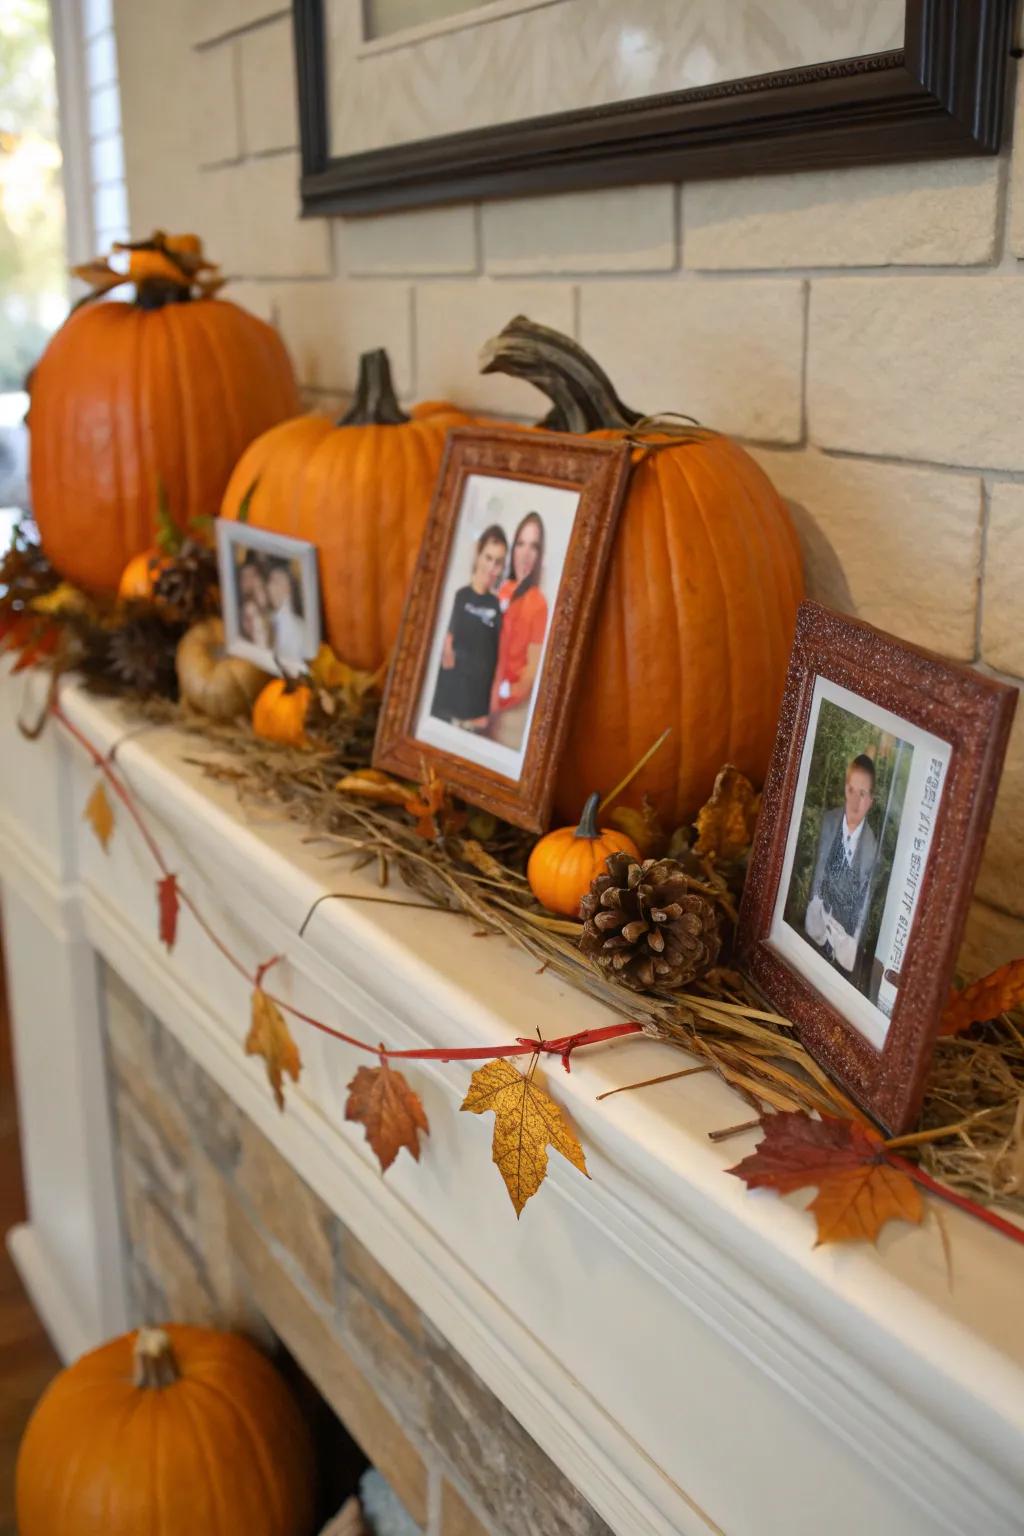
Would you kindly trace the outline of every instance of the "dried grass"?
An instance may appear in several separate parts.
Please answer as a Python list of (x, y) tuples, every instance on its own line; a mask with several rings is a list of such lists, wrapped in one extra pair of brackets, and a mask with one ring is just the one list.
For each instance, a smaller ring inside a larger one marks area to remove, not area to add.
[[(604, 1005), (619, 1019), (635, 1019), (648, 1034), (679, 1047), (726, 1082), (759, 1114), (765, 1107), (814, 1111), (861, 1118), (862, 1114), (803, 1049), (786, 1020), (765, 1010), (742, 976), (723, 965), (684, 993), (653, 995), (633, 993), (595, 970), (575, 946), (580, 925), (551, 917), (532, 898), (524, 872), (532, 837), (500, 822), (477, 840), (464, 832), (425, 842), (403, 810), (355, 800), (335, 791), (338, 778), (370, 762), (373, 716), (337, 719), (323, 745), (310, 752), (277, 747), (256, 739), (246, 724), (216, 724), (158, 700), (128, 706), (153, 724), (172, 724), (203, 741), (204, 755), (191, 759), (213, 778), (231, 783), (242, 799), (277, 808), (306, 827), (310, 839), (355, 868), (376, 864), (382, 899), (400, 901), (384, 894), (395, 874), (419, 899), (469, 918), (477, 928), (500, 931), (540, 963)], [(938, 1044), (918, 1130), (897, 1143), (931, 1174), (984, 1204), (998, 1203), (1024, 1215), (1024, 1035), (1012, 1018), (1007, 1018)], [(706, 893), (719, 901), (727, 927), (731, 900), (722, 886), (708, 883)]]

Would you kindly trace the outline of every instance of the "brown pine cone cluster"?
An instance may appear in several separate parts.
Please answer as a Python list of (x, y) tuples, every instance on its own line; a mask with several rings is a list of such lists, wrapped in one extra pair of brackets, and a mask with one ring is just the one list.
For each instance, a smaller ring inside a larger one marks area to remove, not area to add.
[(195, 540), (186, 537), (177, 554), (163, 564), (153, 587), (153, 599), (176, 621), (190, 625), (215, 612), (218, 606), (218, 572), (216, 552)]
[(721, 947), (720, 912), (714, 903), (690, 887), (683, 869), (674, 859), (650, 859), (640, 862), (630, 854), (619, 852), (606, 859), (607, 872), (598, 876), (581, 902), (580, 915), (585, 920), (579, 947), (612, 977), (635, 990), (671, 990), (685, 985), (715, 965)]

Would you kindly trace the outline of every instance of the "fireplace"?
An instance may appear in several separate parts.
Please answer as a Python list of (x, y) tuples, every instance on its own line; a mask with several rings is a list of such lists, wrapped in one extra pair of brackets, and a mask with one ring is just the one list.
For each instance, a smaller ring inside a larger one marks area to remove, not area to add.
[[(599, 1102), (601, 1092), (686, 1065), (668, 1045), (633, 1038), (577, 1054), (570, 1075), (550, 1064), (547, 1079), (585, 1144), (590, 1180), (554, 1157), (545, 1186), (517, 1223), (490, 1157), (490, 1127), (459, 1110), (472, 1064), (417, 1062), (413, 1073), (432, 1128), (418, 1165), (404, 1153), (383, 1177), (358, 1128), (344, 1122), (345, 1088), (360, 1060), (349, 1046), (300, 1032), (303, 1072), (279, 1113), (260, 1061), (245, 1055), (251, 990), (183, 912), (171, 953), (158, 940), (154, 875), (129, 819), (120, 813), (106, 852), (82, 817), (96, 774), (76, 745), (50, 732), (30, 744), (16, 725), (39, 714), (43, 680), (0, 674), (0, 874), (30, 1220), (10, 1238), (21, 1274), (62, 1355), (69, 1359), (144, 1316), (215, 1320), (281, 1338), (425, 1532), (647, 1536), (858, 1536), (867, 1529), (885, 1536), (1018, 1536), (1024, 1497), (1024, 1335), (1019, 1249), (957, 1211), (945, 1218), (955, 1273), (951, 1288), (935, 1224), (884, 1233), (878, 1248), (815, 1249), (805, 1196), (750, 1195), (723, 1171), (752, 1149), (750, 1134), (714, 1143), (707, 1134), (747, 1118), (746, 1107), (709, 1073)], [(235, 950), (256, 964), (283, 953), (274, 988), (299, 1008), (357, 1036), (403, 1048), (499, 1045), (539, 1025), (552, 1037), (610, 1022), (607, 1013), (499, 938), (477, 939), (448, 916), (349, 900), (322, 904), (301, 938), (302, 919), (325, 892), (379, 895), (373, 873), (325, 859), (295, 825), (240, 807), (232, 789), (201, 774), (195, 740), (168, 728), (141, 732), (118, 707), (64, 683), (64, 712), (101, 752), (112, 750), (176, 872)]]

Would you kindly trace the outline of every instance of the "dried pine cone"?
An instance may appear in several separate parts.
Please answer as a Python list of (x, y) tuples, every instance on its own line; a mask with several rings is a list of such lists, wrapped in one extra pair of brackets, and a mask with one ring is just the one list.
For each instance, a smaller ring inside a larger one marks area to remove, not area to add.
[(637, 861), (631, 854), (619, 852), (606, 859), (607, 873), (598, 876), (581, 902), (580, 915), (585, 920), (579, 948), (618, 981), (636, 990), (679, 988), (705, 972), (716, 962), (721, 944), (719, 911), (715, 904), (689, 887), (683, 868), (672, 859)]
[(186, 539), (177, 554), (163, 565), (154, 583), (153, 596), (156, 603), (175, 619), (190, 625), (216, 612), (218, 573), (216, 552), (192, 539)]
[(102, 655), (97, 648), (93, 668), (85, 668), (101, 686), (105, 682), (114, 691), (129, 691), (144, 697), (160, 696), (173, 698), (177, 696), (177, 681), (175, 669), (175, 642), (179, 631), (168, 626), (151, 613), (140, 613), (106, 636)]

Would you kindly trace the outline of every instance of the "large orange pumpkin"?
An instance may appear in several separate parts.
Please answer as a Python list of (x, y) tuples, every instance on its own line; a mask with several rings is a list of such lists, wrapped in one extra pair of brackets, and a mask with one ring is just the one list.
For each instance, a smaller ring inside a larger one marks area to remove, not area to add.
[(323, 613), (327, 639), (339, 658), (360, 670), (374, 671), (387, 659), (397, 633), (448, 430), (471, 419), (448, 402), (426, 402), (407, 416), (395, 397), (386, 352), (379, 350), (362, 355), (356, 392), (351, 407), (336, 425), (323, 416), (307, 415), (271, 429), (253, 443), (240, 459), (226, 490), (220, 515), (234, 519), (247, 496), (250, 524), (313, 542), (319, 553)]
[(241, 1336), (191, 1327), (171, 1326), (122, 1336), (83, 1356), (53, 1381), (33, 1413), (20, 1446), (16, 1472), (16, 1513), (19, 1536), (241, 1536), (310, 1536), (314, 1515), (314, 1462), (310, 1434), (285, 1383), (269, 1362)]
[(760, 784), (767, 769), (803, 581), (798, 543), (787, 509), (764, 472), (742, 448), (726, 436), (692, 426), (676, 434), (651, 429), (646, 418), (622, 404), (606, 374), (575, 342), (519, 316), (483, 349), (483, 371), (507, 373), (536, 384), (553, 402), (543, 427), (606, 437), (629, 436), (639, 443), (558, 779), (556, 806), (561, 819), (569, 820), (595, 785), (606, 791), (625, 775), (669, 724), (672, 734), (630, 785), (622, 800), (636, 807), (648, 795), (668, 829), (690, 819), (709, 796), (718, 770), (729, 761)]
[[(33, 507), (44, 549), (57, 569), (71, 581), (93, 590), (115, 592), (127, 562), (153, 544), (160, 485), (182, 528), (215, 512), (238, 456), (257, 435), (300, 409), (297, 388), (285, 347), (272, 327), (233, 304), (212, 296), (219, 281), (201, 275), (209, 270), (196, 237), (157, 237), (130, 251), (129, 278), (136, 286), (134, 302), (110, 300), (80, 304), (51, 339), (31, 377), (29, 418)], [(99, 261), (76, 271), (94, 283), (98, 295), (126, 279)]]

